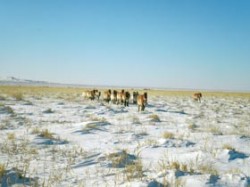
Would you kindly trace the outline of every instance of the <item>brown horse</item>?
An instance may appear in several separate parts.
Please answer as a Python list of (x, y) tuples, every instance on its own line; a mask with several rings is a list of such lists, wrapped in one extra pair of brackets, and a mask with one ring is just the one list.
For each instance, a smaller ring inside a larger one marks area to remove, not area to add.
[(117, 91), (115, 90), (113, 90), (113, 93), (111, 95), (111, 100), (113, 103), (114, 105), (117, 101)]
[(194, 100), (201, 102), (202, 93), (201, 92), (198, 92), (194, 93), (192, 97), (193, 97)]
[(127, 106), (129, 106), (130, 93), (127, 91), (122, 94), (122, 99), (124, 103), (125, 108)]
[(144, 111), (147, 104), (147, 93), (146, 92), (142, 95), (138, 95), (137, 98), (138, 111)]
[(82, 95), (85, 99), (86, 98), (93, 100), (95, 99), (95, 96), (96, 90), (93, 90), (89, 91), (91, 90), (87, 90), (83, 92)]
[(124, 96), (125, 92), (123, 89), (121, 92), (117, 92), (117, 104), (123, 104), (124, 102), (124, 101), (123, 98), (124, 100), (123, 94)]
[(101, 95), (101, 92), (97, 90), (94, 90), (95, 98), (97, 98), (98, 101)]
[(97, 99), (99, 101), (101, 94), (101, 92), (95, 89), (93, 90), (92, 91), (92, 95), (94, 92), (94, 99)]
[(111, 90), (110, 89), (106, 91), (105, 91), (103, 95), (103, 100), (109, 103), (111, 99)]
[(133, 104), (136, 104), (137, 102), (137, 98), (139, 94), (138, 92), (133, 92), (132, 99)]

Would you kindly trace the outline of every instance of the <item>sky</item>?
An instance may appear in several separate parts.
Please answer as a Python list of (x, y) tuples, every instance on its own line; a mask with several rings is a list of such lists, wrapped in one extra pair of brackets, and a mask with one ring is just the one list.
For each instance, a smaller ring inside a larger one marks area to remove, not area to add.
[(62, 83), (69, 83), (95, 85), (103, 85), (178, 89), (202, 89), (223, 90), (250, 91), (250, 0), (244, 0), (35, 0), (0, 0), (0, 77), (13, 76), (19, 78)]

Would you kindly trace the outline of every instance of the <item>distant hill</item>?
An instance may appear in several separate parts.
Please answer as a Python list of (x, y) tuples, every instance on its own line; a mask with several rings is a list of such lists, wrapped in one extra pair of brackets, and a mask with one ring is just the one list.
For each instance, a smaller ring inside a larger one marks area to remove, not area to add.
[(71, 84), (55, 83), (56, 82), (41, 81), (26, 79), (21, 79), (13, 76), (3, 77), (0, 76), (0, 85), (8, 85), (19, 86), (17, 85), (24, 86), (45, 86), (66, 87), (96, 87), (91, 85)]
[(39, 81), (24, 79), (17, 78), (12, 76), (8, 76), (10, 77), (0, 77), (0, 85), (49, 85), (52, 83), (44, 81)]

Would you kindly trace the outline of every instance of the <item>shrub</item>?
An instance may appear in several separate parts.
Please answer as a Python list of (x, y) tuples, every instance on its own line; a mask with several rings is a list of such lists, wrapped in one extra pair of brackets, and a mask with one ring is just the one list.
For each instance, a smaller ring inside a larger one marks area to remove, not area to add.
[(150, 120), (150, 121), (155, 122), (160, 122), (160, 119), (158, 115), (154, 114), (153, 114), (149, 116)]
[(179, 162), (175, 161), (171, 163), (170, 162), (169, 169), (176, 170), (180, 170), (181, 166)]
[(9, 141), (10, 140), (15, 140), (15, 134), (13, 133), (8, 133), (7, 137)]
[(113, 153), (109, 154), (107, 158), (111, 161), (112, 165), (112, 167), (119, 168), (127, 166), (125, 165), (133, 164), (135, 159), (137, 158), (133, 155), (128, 154), (126, 150), (122, 150), (122, 151), (117, 153)]
[(129, 179), (129, 181), (133, 178), (142, 178), (143, 176), (143, 168), (142, 163), (141, 161), (137, 161), (132, 163), (131, 163), (125, 166), (125, 167), (124, 171), (127, 178), (128, 181)]
[(53, 134), (52, 133), (47, 130), (49, 129), (44, 129), (46, 130), (42, 130), (40, 134), (41, 137), (49, 139), (54, 139)]
[(173, 139), (174, 138), (174, 134), (170, 132), (166, 131), (163, 133), (163, 138), (168, 139)]

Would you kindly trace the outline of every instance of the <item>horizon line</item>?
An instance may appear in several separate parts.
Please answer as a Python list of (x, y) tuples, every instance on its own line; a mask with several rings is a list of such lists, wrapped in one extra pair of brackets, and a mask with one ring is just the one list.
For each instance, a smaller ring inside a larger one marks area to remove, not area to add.
[(208, 91), (215, 92), (227, 92), (246, 93), (250, 93), (250, 90), (245, 90), (223, 89), (219, 89), (199, 88), (173, 88), (168, 87), (140, 86), (120, 85), (97, 84), (69, 83), (64, 83), (45, 81), (29, 79), (23, 79), (17, 78), (13, 76), (7, 76), (7, 78), (13, 78), (13, 80), (1, 80), (0, 78), (0, 85), (6, 85), (13, 86), (17, 85), (24, 86), (58, 86), (62, 87), (67, 86), (74, 87), (74, 86), (78, 87), (89, 88), (111, 88), (127, 88), (134, 89), (153, 90), (157, 90), (176, 91), (201, 91), (210, 92)]

